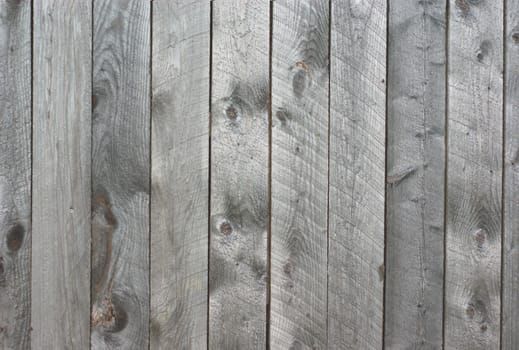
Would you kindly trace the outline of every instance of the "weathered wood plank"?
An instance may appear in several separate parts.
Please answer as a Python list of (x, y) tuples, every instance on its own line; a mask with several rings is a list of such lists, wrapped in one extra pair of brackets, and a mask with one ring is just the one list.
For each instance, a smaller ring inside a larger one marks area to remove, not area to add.
[(328, 160), (328, 135), (329, 115), (328, 111), (329, 71), (329, 1), (313, 0), (296, 1), (276, 0), (273, 5), (272, 64), (272, 180), (271, 198), (272, 206), (271, 228), (272, 232), (271, 267), (271, 314), (270, 345), (272, 349), (327, 348), (327, 224)]
[(389, 5), (388, 79), (387, 204), (387, 241), (385, 320), (385, 344), (388, 349), (442, 349), (444, 228), (445, 133), (446, 33), (446, 0), (420, 1), (392, 0)]
[(330, 113), (329, 235), (328, 280), (328, 349), (381, 349), (383, 324), (384, 214), (385, 178), (385, 130), (386, 26), (386, 3), (382, 0), (358, 1), (332, 1), (331, 22)]
[(445, 289), (445, 349), (500, 349), (500, 337), (501, 206), (502, 190), (502, 94), (503, 80), (502, 76), (503, 62), (503, 1), (472, 1), (450, 0), (448, 58), (448, 174)]
[(209, 215), (208, 208), (209, 136), (210, 8), (209, 1), (189, 0), (153, 1), (153, 46), (152, 173), (151, 310), (151, 349), (207, 349), (208, 243), (208, 227)]
[(149, 333), (149, 264), (148, 260), (149, 232), (149, 167), (150, 99), (149, 94), (150, 72), (150, 2), (138, 0), (94, 0), (93, 45), (92, 186), (92, 225), (91, 342), (92, 348), (144, 349), (148, 347)]
[(506, 0), (506, 7), (505, 50), (506, 56), (505, 81), (505, 132), (504, 187), (504, 226), (503, 273), (502, 342), (502, 349), (514, 349), (519, 348), (519, 309), (519, 252), (516, 247), (519, 243), (519, 218), (517, 214), (519, 210), (519, 101), (519, 0)]
[(268, 134), (269, 54), (270, 5), (268, 0), (215, 0), (213, 4), (212, 100), (211, 163), (211, 227), (209, 338), (209, 349), (264, 349), (266, 345), (266, 301), (267, 222)]
[(32, 252), (32, 328), (31, 341), (33, 349), (88, 349), (90, 341), (89, 293), (90, 277), (90, 224), (91, 94), (91, 35), (92, 9), (90, 1), (41, 0), (34, 2), (33, 138), (33, 228), (32, 243), (35, 248)]
[(31, 237), (31, 1), (25, 0), (16, 2), (3, 0), (0, 4), (0, 349), (25, 349), (30, 347), (30, 275)]

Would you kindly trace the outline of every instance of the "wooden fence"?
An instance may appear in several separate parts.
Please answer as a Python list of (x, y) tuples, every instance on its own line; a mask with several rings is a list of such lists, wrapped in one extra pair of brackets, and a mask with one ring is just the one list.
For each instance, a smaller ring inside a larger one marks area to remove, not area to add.
[(368, 349), (519, 349), (519, 0), (0, 0), (0, 349), (292, 349)]

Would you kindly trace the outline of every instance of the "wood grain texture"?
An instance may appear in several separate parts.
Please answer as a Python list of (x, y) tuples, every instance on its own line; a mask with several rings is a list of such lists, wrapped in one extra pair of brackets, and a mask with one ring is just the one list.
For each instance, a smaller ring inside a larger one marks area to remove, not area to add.
[(441, 349), (442, 345), (444, 237), (445, 123), (446, 98), (445, 94), (446, 72), (446, 0), (420, 1), (392, 0), (389, 5), (388, 79), (387, 202), (387, 242), (385, 320), (385, 345), (387, 349)]
[(150, 171), (149, 166), (150, 102), (150, 3), (139, 0), (94, 0), (93, 57), (92, 173), (92, 227), (91, 340), (92, 348), (144, 349), (148, 347), (149, 333), (149, 196)]
[(264, 349), (266, 345), (266, 298), (267, 224), (268, 132), (269, 56), (270, 3), (265, 0), (215, 0), (213, 4), (212, 100), (211, 163), (211, 240), (210, 270), (209, 349)]
[(271, 312), (270, 349), (323, 349), (327, 347), (327, 234), (328, 170), (328, 137), (329, 115), (328, 111), (329, 71), (329, 5), (327, 1), (315, 0), (294, 1), (276, 0), (273, 5), (272, 62), (272, 183), (271, 196), (272, 206), (271, 229), (272, 244), (271, 257)]
[(448, 56), (448, 176), (446, 249), (445, 306), (445, 349), (500, 349), (501, 237), (502, 161), (502, 131), (503, 7), (503, 1), (472, 1), (450, 0)]
[(183, 349), (207, 349), (208, 271), (209, 132), (210, 12), (210, 3), (206, 1), (191, 0), (153, 1), (153, 62), (152, 157), (151, 308), (151, 349)]
[(88, 349), (90, 342), (89, 292), (90, 278), (90, 211), (91, 107), (91, 36), (92, 9), (90, 1), (64, 0), (42, 0), (33, 2), (34, 9), (33, 120), (33, 199), (32, 208), (33, 226), (32, 244), (37, 248), (32, 250), (32, 324), (31, 343), (33, 349)]
[(331, 20), (330, 109), (329, 241), (328, 274), (328, 349), (382, 349), (383, 306), (385, 160), (385, 128), (386, 110), (385, 89), (386, 67), (386, 5), (384, 0), (358, 1), (332, 1)]
[(519, 241), (519, 218), (517, 214), (519, 210), (519, 136), (519, 9), (519, 0), (506, 0), (506, 4), (505, 53), (506, 70), (505, 75), (505, 126), (504, 193), (504, 221), (503, 278), (502, 285), (503, 291), (502, 322), (502, 349), (514, 349), (519, 348), (519, 309), (519, 252), (517, 248)]
[(25, 349), (30, 347), (30, 290), (31, 222), (31, 1), (0, 1), (0, 349)]

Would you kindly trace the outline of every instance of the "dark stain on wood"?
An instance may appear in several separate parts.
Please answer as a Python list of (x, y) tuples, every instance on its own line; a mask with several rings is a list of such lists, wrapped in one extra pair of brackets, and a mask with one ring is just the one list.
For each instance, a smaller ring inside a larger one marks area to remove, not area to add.
[(227, 221), (224, 221), (220, 226), (220, 232), (225, 235), (228, 235), (232, 233), (233, 231), (232, 225)]
[(293, 77), (292, 84), (293, 91), (295, 96), (299, 98), (301, 98), (305, 89), (306, 81), (306, 73), (304, 69), (297, 69), (297, 70)]
[(487, 40), (484, 40), (481, 44), (479, 50), (477, 54), (477, 58), (479, 62), (483, 62), (484, 59), (488, 56), (492, 46), (491, 42)]
[(7, 284), (6, 281), (4, 265), (4, 260), (2, 256), (0, 256), (0, 288), (5, 288)]
[(467, 17), (470, 12), (471, 5), (472, 6), (476, 6), (482, 3), (484, 1), (482, 0), (456, 0), (455, 3), (456, 7), (460, 10), (462, 17)]
[(112, 255), (112, 249), (113, 235), (117, 228), (118, 224), (117, 220), (112, 210), (111, 202), (108, 194), (104, 188), (99, 187), (92, 201), (92, 250), (96, 253), (92, 257), (92, 289), (93, 295), (98, 295), (108, 281), (108, 276), (110, 268), (110, 263)]
[(17, 223), (11, 228), (7, 234), (6, 238), (6, 242), (8, 249), (12, 252), (17, 252), (22, 246), (25, 233), (25, 230), (23, 226), (19, 223)]

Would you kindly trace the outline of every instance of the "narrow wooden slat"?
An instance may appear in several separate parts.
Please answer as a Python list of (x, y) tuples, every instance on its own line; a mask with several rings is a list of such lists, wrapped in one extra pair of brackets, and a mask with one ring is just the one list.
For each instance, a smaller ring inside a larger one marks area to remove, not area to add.
[(519, 252), (516, 247), (519, 243), (519, 218), (517, 214), (519, 210), (519, 101), (519, 0), (506, 0), (506, 18), (505, 39), (506, 53), (505, 60), (506, 64), (505, 71), (505, 130), (505, 151), (504, 167), (505, 171), (504, 182), (504, 212), (503, 287), (503, 300), (502, 349), (514, 349), (519, 348), (519, 259)]
[(290, 1), (286, 0), (276, 0), (273, 5), (272, 57), (272, 155), (271, 279), (271, 312), (270, 349), (323, 349), (327, 347), (327, 227), (328, 159), (328, 128), (329, 120), (328, 105), (329, 75), (329, 1), (314, 0)]
[(210, 300), (209, 349), (266, 349), (266, 294), (267, 228), (268, 124), (270, 4), (268, 0), (215, 0), (213, 4), (212, 82), (211, 177)]
[(33, 221), (32, 250), (32, 324), (31, 343), (33, 349), (88, 349), (90, 341), (89, 303), (90, 297), (90, 223), (91, 95), (91, 34), (92, 10), (90, 1), (48, 0), (34, 1), (33, 126), (33, 198), (32, 209)]
[(446, 55), (446, 0), (420, 1), (392, 0), (389, 5), (388, 80), (388, 107), (387, 242), (385, 320), (385, 344), (388, 349), (428, 348), (440, 349), (442, 345), (444, 238), (445, 163)]
[(27, 0), (17, 2), (5, 1), (0, 2), (0, 213), (0, 349), (25, 349), (30, 347), (30, 275), (31, 235), (31, 2)]
[(445, 349), (500, 349), (501, 237), (502, 158), (502, 133), (503, 1), (470, 1), (450, 0), (448, 56), (448, 181), (447, 208), (445, 300)]
[(333, 0), (331, 15), (330, 130), (329, 226), (328, 291), (328, 349), (382, 349), (384, 268), (384, 204), (385, 182), (385, 129), (386, 27), (386, 3), (382, 0), (372, 0), (360, 2), (340, 1)]
[(151, 349), (207, 349), (208, 219), (209, 117), (210, 1), (189, 0), (153, 1), (153, 40), (152, 80), (153, 84), (152, 135), (151, 285)]
[(144, 349), (148, 347), (149, 331), (149, 265), (148, 261), (149, 231), (149, 152), (150, 108), (149, 88), (150, 74), (150, 3), (139, 0), (94, 0), (93, 55), (92, 190), (92, 227), (91, 340), (92, 348)]

